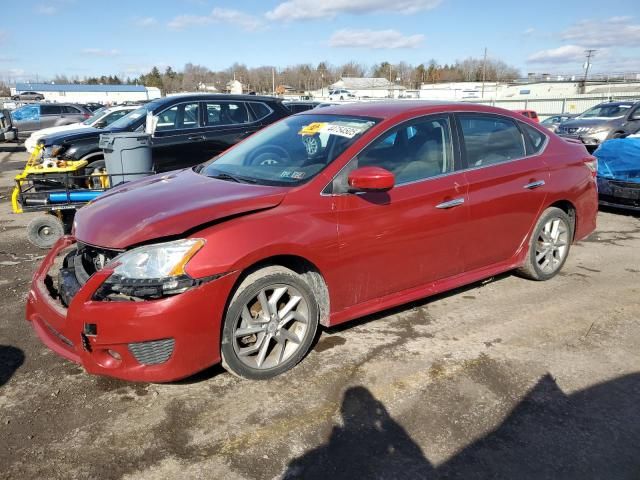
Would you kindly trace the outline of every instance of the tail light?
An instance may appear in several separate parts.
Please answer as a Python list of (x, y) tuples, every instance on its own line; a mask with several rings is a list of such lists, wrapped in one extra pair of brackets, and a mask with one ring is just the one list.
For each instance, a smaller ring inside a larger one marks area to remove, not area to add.
[(597, 175), (597, 165), (598, 163), (597, 158), (593, 156), (588, 156), (590, 157), (585, 157), (584, 162), (584, 163), (590, 171), (592, 175), (593, 178), (595, 179)]

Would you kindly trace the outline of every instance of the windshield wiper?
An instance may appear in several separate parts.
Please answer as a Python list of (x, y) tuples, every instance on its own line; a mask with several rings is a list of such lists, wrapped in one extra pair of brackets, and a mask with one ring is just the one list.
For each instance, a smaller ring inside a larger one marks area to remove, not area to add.
[(233, 181), (239, 183), (250, 183), (254, 184), (258, 182), (253, 179), (243, 177), (239, 177), (225, 172), (223, 172), (213, 175), (209, 175), (209, 177), (222, 180)]

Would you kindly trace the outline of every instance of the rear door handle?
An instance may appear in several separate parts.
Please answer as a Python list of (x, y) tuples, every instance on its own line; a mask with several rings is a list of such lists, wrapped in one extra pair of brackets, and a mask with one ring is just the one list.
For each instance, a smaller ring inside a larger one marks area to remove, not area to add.
[(436, 205), (436, 208), (441, 209), (447, 209), (455, 207), (463, 204), (464, 202), (464, 198), (458, 198), (452, 200), (440, 203), (441, 204)]
[(545, 181), (543, 180), (539, 180), (541, 181), (536, 181), (526, 184), (523, 188), (531, 190), (537, 188), (541, 187), (545, 185)]
[(192, 136), (187, 138), (191, 141), (204, 141), (206, 139), (205, 136)]

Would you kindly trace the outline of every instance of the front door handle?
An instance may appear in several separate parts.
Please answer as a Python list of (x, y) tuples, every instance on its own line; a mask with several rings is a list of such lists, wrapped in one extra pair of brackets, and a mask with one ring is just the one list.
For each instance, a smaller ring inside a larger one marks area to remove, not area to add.
[(463, 204), (464, 202), (464, 198), (458, 198), (452, 200), (443, 202), (437, 205), (436, 204), (436, 208), (441, 209), (447, 209), (455, 207)]
[(192, 136), (187, 138), (191, 141), (203, 141), (207, 138), (204, 136)]
[(539, 180), (541, 181), (536, 181), (526, 184), (523, 188), (531, 190), (541, 187), (545, 185), (545, 181), (543, 180)]

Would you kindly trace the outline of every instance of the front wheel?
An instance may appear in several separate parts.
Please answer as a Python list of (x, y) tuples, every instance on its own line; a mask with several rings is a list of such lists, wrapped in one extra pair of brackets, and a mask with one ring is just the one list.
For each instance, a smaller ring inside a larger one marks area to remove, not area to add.
[(235, 375), (250, 379), (266, 379), (274, 377), (294, 367), (308, 352), (317, 330), (319, 314), (318, 304), (310, 287), (300, 275), (284, 267), (270, 266), (259, 270), (249, 275), (236, 290), (227, 311), (222, 334), (221, 351), (223, 367)]
[(517, 271), (525, 277), (534, 280), (544, 281), (552, 278), (561, 270), (567, 258), (573, 236), (573, 223), (567, 213), (558, 208), (552, 207), (544, 211), (535, 226), (529, 244), (529, 251), (524, 265)]

